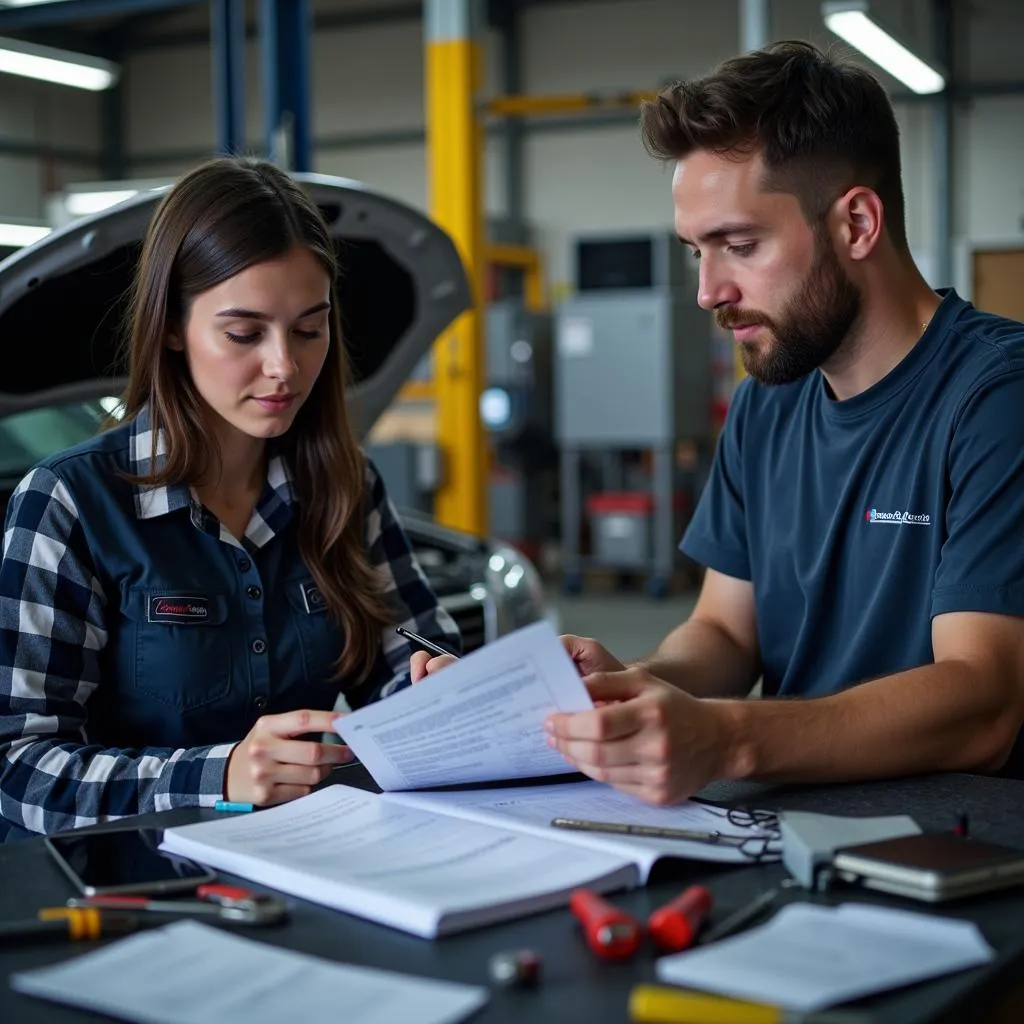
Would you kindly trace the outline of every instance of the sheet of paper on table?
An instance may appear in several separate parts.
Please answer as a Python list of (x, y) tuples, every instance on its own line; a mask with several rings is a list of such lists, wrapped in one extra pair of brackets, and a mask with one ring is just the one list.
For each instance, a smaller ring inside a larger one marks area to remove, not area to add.
[(795, 902), (782, 908), (771, 920), (738, 936), (658, 960), (655, 971), (662, 981), (807, 1012), (947, 973), (984, 964), (993, 958), (994, 952), (972, 922), (864, 904), (847, 903), (834, 907)]
[(454, 1024), (467, 1018), (489, 999), (485, 988), (425, 979), (398, 973), (337, 963), (234, 935), (194, 921), (179, 921), (154, 930), (145, 931), (59, 964), (12, 975), (11, 985), (18, 992), (144, 1024), (280, 1024), (284, 1021), (358, 1021), (362, 1024), (391, 1024), (402, 1020), (431, 1024)]

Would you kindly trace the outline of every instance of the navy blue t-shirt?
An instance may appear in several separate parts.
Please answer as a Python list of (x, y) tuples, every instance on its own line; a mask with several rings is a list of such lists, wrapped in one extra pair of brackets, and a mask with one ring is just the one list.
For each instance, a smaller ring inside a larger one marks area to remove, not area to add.
[(863, 393), (841, 402), (832, 398), (819, 371), (789, 385), (768, 387), (746, 379), (737, 389), (716, 454), (713, 470), (680, 547), (693, 559), (724, 574), (753, 582), (765, 694), (820, 697), (869, 679), (933, 662), (931, 617), (967, 611), (1024, 616), (1024, 325), (979, 311), (950, 290), (916, 346), (885, 378)]

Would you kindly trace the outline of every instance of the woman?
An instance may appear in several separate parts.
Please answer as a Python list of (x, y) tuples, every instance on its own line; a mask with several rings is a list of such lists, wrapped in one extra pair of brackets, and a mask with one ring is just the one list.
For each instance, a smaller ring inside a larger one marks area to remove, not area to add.
[(333, 283), (338, 269), (329, 232), (317, 208), (287, 175), (265, 162), (219, 158), (189, 173), (162, 200), (146, 235), (131, 299), (129, 373), (121, 426), (49, 459), (28, 473), (9, 502), (0, 575), (0, 811), (7, 826), (42, 833), (148, 811), (229, 800), (269, 805), (303, 795), (352, 754), (345, 747), (308, 736), (331, 731), (336, 701), (358, 707), (406, 685), (410, 649), (393, 631), (397, 623), (450, 645), (459, 637), (418, 567), (375, 470), (356, 445), (345, 409), (346, 366)]

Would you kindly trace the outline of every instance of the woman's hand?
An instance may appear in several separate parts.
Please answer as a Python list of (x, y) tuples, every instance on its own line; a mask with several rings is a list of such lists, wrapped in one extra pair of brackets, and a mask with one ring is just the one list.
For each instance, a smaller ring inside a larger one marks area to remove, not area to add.
[(280, 803), (306, 795), (327, 776), (334, 766), (349, 763), (354, 757), (347, 746), (293, 738), (314, 733), (332, 732), (332, 722), (339, 716), (333, 711), (299, 710), (282, 714), (263, 716), (255, 724), (248, 734), (233, 750), (228, 763), (224, 791), (226, 800), (263, 806)]
[(424, 651), (415, 651), (410, 659), (410, 670), (412, 683), (417, 683), (428, 676), (436, 673), (449, 665), (454, 664), (457, 659), (451, 656), (436, 656)]

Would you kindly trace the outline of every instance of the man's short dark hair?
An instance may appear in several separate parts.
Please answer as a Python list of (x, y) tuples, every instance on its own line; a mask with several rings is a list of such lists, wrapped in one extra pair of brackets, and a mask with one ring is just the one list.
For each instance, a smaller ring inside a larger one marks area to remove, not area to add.
[(874, 190), (883, 202), (887, 232), (897, 248), (907, 251), (898, 126), (886, 91), (871, 73), (802, 41), (783, 41), (725, 61), (706, 77), (673, 85), (641, 107), (642, 138), (649, 153), (663, 159), (680, 159), (697, 150), (743, 154), (760, 152), (766, 168), (765, 190), (795, 194), (809, 223), (818, 227), (835, 198), (858, 184)]

